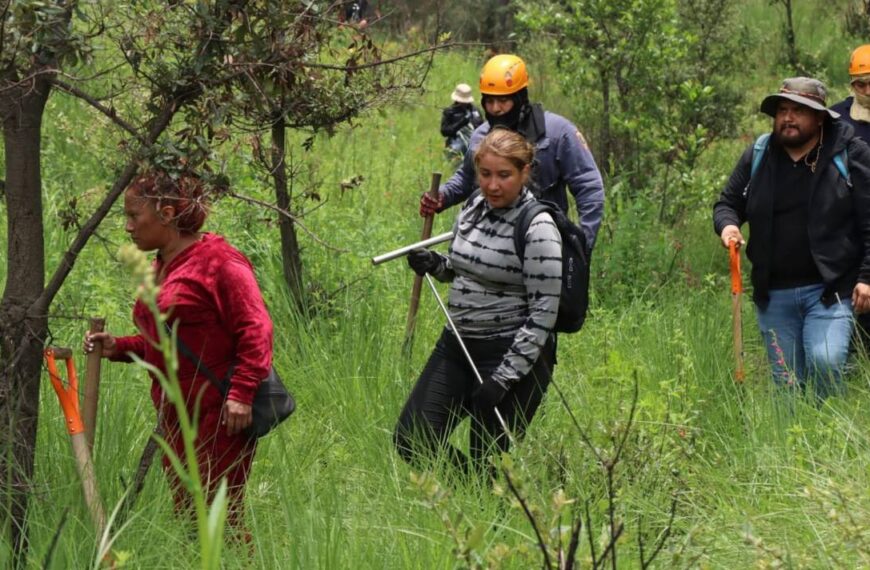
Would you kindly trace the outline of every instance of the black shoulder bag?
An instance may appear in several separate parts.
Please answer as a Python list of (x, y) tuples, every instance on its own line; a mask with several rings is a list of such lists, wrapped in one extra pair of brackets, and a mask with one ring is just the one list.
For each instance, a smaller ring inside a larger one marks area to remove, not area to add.
[[(296, 401), (286, 388), (273, 365), (267, 377), (260, 382), (252, 403), (252, 422), (247, 431), (252, 438), (258, 438), (263, 437), (285, 420), (295, 411)], [(177, 345), (180, 353), (194, 363), (198, 371), (201, 371), (212, 384), (222, 395), (226, 399), (230, 384), (230, 379), (234, 367), (231, 367), (226, 379), (220, 380), (180, 338), (177, 338)], [(171, 332), (168, 322), (166, 324), (167, 330)]]

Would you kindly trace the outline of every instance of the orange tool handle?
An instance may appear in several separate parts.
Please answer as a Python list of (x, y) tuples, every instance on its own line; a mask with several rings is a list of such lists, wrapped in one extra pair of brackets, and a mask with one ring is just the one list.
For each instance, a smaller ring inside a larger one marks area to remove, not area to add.
[(54, 348), (48, 348), (44, 351), (44, 355), (48, 369), (51, 382), (59, 400), (66, 422), (68, 432), (70, 436), (85, 432), (79, 409), (78, 390), (78, 381), (73, 360), (71, 355), (61, 357), (66, 361), (66, 365), (69, 382), (68, 387), (64, 386), (57, 369)]
[(738, 294), (743, 292), (740, 264), (740, 255), (736, 241), (731, 241), (729, 244), (730, 270), (731, 280), (731, 290), (732, 294)]

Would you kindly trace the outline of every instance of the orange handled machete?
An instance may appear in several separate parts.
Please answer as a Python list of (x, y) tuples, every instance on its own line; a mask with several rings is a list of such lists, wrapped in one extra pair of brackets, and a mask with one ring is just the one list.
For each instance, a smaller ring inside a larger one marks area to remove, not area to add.
[[(98, 492), (90, 450), (79, 408), (78, 389), (78, 381), (72, 355), (72, 350), (67, 348), (54, 348), (50, 347), (44, 350), (44, 356), (47, 366), (51, 383), (57, 395), (64, 415), (76, 462), (76, 466), (82, 483), (86, 503), (94, 523), (98, 537), (102, 534), (106, 519)], [(56, 359), (65, 360), (69, 385), (65, 386), (58, 372)]]
[(733, 323), (733, 348), (736, 365), (735, 376), (736, 383), (743, 383), (745, 377), (743, 353), (742, 324), (742, 314), (741, 310), (743, 289), (740, 265), (740, 254), (735, 241), (730, 241), (729, 248)]

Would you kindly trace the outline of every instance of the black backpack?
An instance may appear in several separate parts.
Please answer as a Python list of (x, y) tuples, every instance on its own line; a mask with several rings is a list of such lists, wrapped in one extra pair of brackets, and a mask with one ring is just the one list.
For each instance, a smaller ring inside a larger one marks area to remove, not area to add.
[(563, 259), (562, 286), (555, 331), (560, 332), (571, 333), (579, 331), (583, 325), (588, 307), (590, 271), (589, 256), (586, 246), (585, 233), (567, 217), (555, 203), (539, 200), (530, 203), (522, 210), (516, 222), (514, 240), (516, 252), (521, 262), (524, 258), (525, 244), (525, 236), (533, 219), (542, 212), (548, 212), (553, 219), (562, 239), (562, 255)]

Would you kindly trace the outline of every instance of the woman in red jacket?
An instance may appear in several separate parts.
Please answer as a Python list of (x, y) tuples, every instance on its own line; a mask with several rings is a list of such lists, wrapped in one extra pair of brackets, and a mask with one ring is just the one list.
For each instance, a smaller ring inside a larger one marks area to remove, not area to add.
[[(251, 403), (259, 383), (269, 372), (272, 359), (272, 324), (249, 261), (220, 236), (199, 231), (208, 213), (202, 182), (191, 175), (175, 180), (162, 172), (149, 172), (136, 179), (125, 193), (126, 230), (140, 251), (157, 251), (153, 264), (159, 291), (157, 302), (160, 311), (169, 315), (169, 324), (177, 324), (178, 340), (200, 359), (197, 363), (179, 353), (178, 378), (187, 400), (187, 412), (192, 416), (198, 404), (197, 456), (203, 484), (210, 502), (222, 477), (227, 477), (229, 496), (229, 522), (237, 531), (242, 529), (244, 487), (249, 474), (256, 447), (256, 440), (248, 437), (244, 430), (251, 424)], [(91, 334), (85, 338), (85, 352), (93, 351), (94, 341), (102, 340), (102, 357), (130, 363), (132, 354), (165, 371), (163, 356), (154, 344), (159, 324), (144, 302), (137, 300), (132, 314), (139, 333), (132, 336), (115, 337), (108, 333)], [(152, 378), (151, 397), (159, 412), (162, 407), (165, 437), (177, 455), (184, 459), (184, 447), (175, 408), (164, 398), (159, 382)], [(164, 469), (173, 489), (177, 510), (184, 511), (191, 508), (190, 498), (168, 461), (164, 457)], [(229, 379), (229, 389), (225, 398), (216, 385), (201, 371), (209, 368), (213, 378)]]

